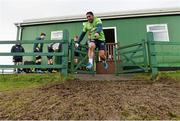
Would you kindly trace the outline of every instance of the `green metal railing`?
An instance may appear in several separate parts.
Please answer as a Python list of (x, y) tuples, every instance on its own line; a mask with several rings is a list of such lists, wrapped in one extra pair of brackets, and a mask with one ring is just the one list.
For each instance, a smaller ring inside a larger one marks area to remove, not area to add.
[[(71, 60), (70, 64), (71, 62), (70, 66), (71, 64), (70, 71), (72, 73), (81, 73), (86, 74), (84, 73), (91, 74), (95, 74), (96, 72), (96, 65), (94, 61), (93, 68), (90, 70), (88, 70), (87, 71), (86, 66), (88, 62), (88, 49), (87, 45), (79, 44), (81, 45), (77, 48), (75, 48), (75, 44), (74, 39), (72, 39), (70, 45), (70, 60)], [(75, 57), (75, 53), (79, 54), (78, 55), (78, 56)], [(79, 62), (75, 63), (75, 59), (79, 60), (77, 61)], [(97, 51), (95, 51), (96, 54), (94, 55), (97, 55)]]
[[(171, 67), (175, 68), (180, 67), (180, 59), (176, 59), (180, 56), (179, 48), (180, 50), (180, 42), (178, 42), (172, 41), (174, 42), (168, 41), (154, 41), (153, 33), (152, 32), (148, 32), (150, 33), (147, 33), (148, 47), (148, 51), (150, 66), (152, 72), (153, 78), (157, 78), (156, 77), (158, 73), (158, 70), (161, 68), (167, 68)], [(176, 51), (170, 50), (168, 49), (170, 46), (174, 46), (172, 47), (178, 51)], [(162, 51), (158, 50), (158, 47), (161, 48), (163, 48), (161, 47), (167, 48)], [(160, 57), (161, 57), (165, 58), (170, 57), (169, 59), (163, 59), (163, 61), (160, 61)], [(171, 61), (174, 59), (176, 61)]]
[(42, 43), (46, 44), (54, 42), (56, 43), (60, 43), (61, 45), (60, 52), (49, 53), (47, 52), (38, 53), (30, 52), (18, 53), (4, 52), (0, 52), (0, 56), (33, 56), (33, 57), (37, 55), (44, 56), (57, 56), (61, 57), (60, 62), (60, 64), (56, 64), (50, 65), (46, 64), (38, 65), (0, 65), (1, 70), (2, 69), (11, 68), (54, 68), (59, 69), (62, 74), (67, 75), (68, 71), (68, 40), (69, 38), (68, 31), (64, 30), (63, 33), (63, 39), (61, 40), (42, 40), (44, 41), (38, 40), (32, 40), (24, 41), (26, 40), (16, 41), (0, 41), (0, 45), (5, 44), (14, 44), (21, 43), (23, 45), (27, 44)]
[[(180, 58), (178, 61), (178, 57), (180, 56), (179, 48), (180, 50), (180, 42), (166, 42), (154, 41), (153, 33), (148, 31), (147, 36), (147, 42), (146, 40), (142, 40), (141, 42), (136, 43), (125, 46), (117, 47), (114, 48), (114, 55), (115, 71), (116, 75), (124, 73), (145, 72), (151, 72), (152, 74), (152, 78), (156, 78), (159, 68), (174, 67), (179, 67), (180, 69)], [(61, 47), (60, 52), (49, 53), (47, 52), (38, 53), (30, 52), (20, 53), (0, 52), (0, 56), (33, 56), (33, 57), (37, 55), (44, 56), (57, 56), (61, 58), (57, 60), (59, 61), (59, 65), (57, 62), (53, 65), (44, 64), (40, 65), (0, 65), (0, 69), (13, 68), (54, 68), (59, 69), (62, 74), (66, 75), (69, 73), (67, 72), (74, 73), (82, 73), (95, 74), (96, 72), (96, 65), (94, 61), (94, 66), (92, 70), (86, 70), (85, 67), (88, 61), (88, 58), (87, 45), (80, 45), (79, 49), (75, 48), (75, 43), (73, 38), (69, 44), (68, 40), (69, 42), (69, 36), (67, 31), (63, 31), (63, 39), (61, 40), (37, 41), (32, 40), (26, 41), (23, 40), (19, 41), (0, 41), (0, 45), (4, 44), (15, 44), (20, 43), (23, 45), (32, 45), (35, 43), (42, 43), (46, 44), (54, 42), (56, 43), (60, 43)], [(178, 51), (170, 51), (167, 49), (163, 50), (165, 51), (161, 51), (157, 48), (160, 48), (164, 46), (173, 46)], [(168, 61), (164, 60), (163, 62), (160, 61), (159, 57), (170, 57), (176, 61)], [(98, 52), (96, 49), (95, 53), (96, 57), (95, 60), (99, 59), (98, 58)], [(76, 63), (74, 62), (75, 58), (77, 58), (78, 62)], [(75, 57), (75, 52), (78, 53), (78, 57)], [(68, 61), (70, 62), (69, 67), (68, 65)]]
[[(143, 72), (148, 72), (149, 68), (148, 67), (148, 63), (147, 48), (146, 43), (148, 43), (144, 40), (142, 40), (142, 42), (132, 44), (125, 46), (115, 48), (114, 50), (115, 70), (116, 75), (124, 73), (140, 72), (145, 71)], [(120, 60), (118, 60), (118, 58), (120, 55)]]

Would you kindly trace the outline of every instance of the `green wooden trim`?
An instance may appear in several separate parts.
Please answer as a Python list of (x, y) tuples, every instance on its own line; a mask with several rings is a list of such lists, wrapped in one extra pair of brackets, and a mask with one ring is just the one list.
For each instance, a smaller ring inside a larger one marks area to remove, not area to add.
[(149, 50), (148, 48), (149, 52), (150, 56), (149, 55), (150, 59), (150, 65), (152, 73), (152, 77), (154, 80), (157, 76), (158, 72), (157, 63), (156, 56), (151, 54), (153, 53), (151, 52), (155, 52), (155, 46), (156, 45), (152, 44), (152, 40), (154, 43), (154, 39), (153, 34), (152, 32), (148, 32), (147, 35), (148, 46)]
[(74, 39), (71, 39), (71, 44), (70, 42), (71, 48), (70, 47), (71, 53), (71, 60), (70, 58), (71, 66), (71, 71), (69, 72), (74, 73), (74, 65), (75, 67), (74, 60), (74, 53), (75, 49), (73, 48), (75, 48), (74, 43)]
[[(144, 55), (136, 55), (138, 56), (133, 56), (133, 60), (134, 59), (144, 58)], [(125, 61), (126, 59), (127, 58), (122, 59), (121, 57), (121, 61)], [(123, 55), (122, 57), (124, 57)]]
[(94, 76), (95, 72), (94, 71), (88, 70), (76, 70), (76, 73), (87, 74), (93, 74)]
[(120, 72), (119, 73), (119, 74), (130, 73), (140, 72), (144, 72), (144, 69), (131, 69), (129, 70), (124, 70)]
[(147, 45), (146, 47), (147, 43), (146, 40), (143, 39), (142, 41), (143, 45), (141, 46), (143, 46), (143, 50), (144, 62), (145, 72), (148, 72), (148, 64), (149, 66), (148, 61), (148, 57), (147, 53), (148, 55), (147, 50)]
[(118, 57), (117, 48), (114, 48), (113, 52), (114, 50), (113, 54), (114, 52), (114, 58), (115, 70), (115, 75), (118, 76), (118, 70), (117, 57)]
[(162, 41), (164, 42), (158, 41), (152, 41), (149, 43), (157, 45), (178, 45), (176, 46), (180, 45), (180, 42), (174, 41), (168, 42)]
[[(137, 43), (129, 45), (130, 46), (120, 47), (124, 49), (123, 50), (132, 48), (132, 50), (128, 51), (122, 52), (122, 49), (117, 51), (120, 53), (114, 55), (118, 56), (116, 55), (120, 54), (122, 59), (121, 58), (121, 63), (116, 65), (118, 66), (117, 69), (119, 69), (121, 67), (122, 68), (126, 66), (133, 66), (138, 67), (137, 69), (133, 69), (123, 70), (120, 72), (119, 70), (115, 73), (123, 73), (130, 72), (143, 71), (148, 72), (149, 68), (148, 69), (147, 53), (146, 48), (147, 50), (146, 46), (147, 42), (144, 40), (142, 40), (142, 42)], [(143, 61), (144, 62), (139, 63), (135, 62), (135, 59), (141, 59), (142, 57)], [(119, 47), (118, 49), (120, 49)], [(141, 53), (143, 54), (140, 54)]]
[(140, 49), (128, 51), (124, 52), (120, 52), (120, 56), (121, 55), (132, 53), (136, 53), (139, 52), (143, 50), (143, 48), (138, 48)]
[(83, 51), (78, 50), (74, 50), (74, 52), (78, 52), (77, 53), (86, 55), (88, 53)]
[(68, 53), (69, 47), (68, 46), (69, 34), (67, 30), (64, 30), (63, 33), (63, 39), (65, 43), (62, 43), (61, 50), (64, 54), (65, 55), (61, 57), (61, 62), (59, 63), (62, 63), (67, 67), (65, 68), (60, 69), (60, 71), (63, 75), (67, 76), (68, 72)]
[(131, 44), (119, 47), (118, 50), (120, 50), (128, 48), (138, 46), (143, 44), (140, 42), (132, 44)]
[(87, 54), (77, 65), (74, 70), (77, 70), (80, 66), (81, 68), (82, 63), (87, 60), (88, 56)]
[(180, 56), (180, 53), (176, 52), (178, 53), (172, 52), (152, 52), (152, 55), (161, 56)]

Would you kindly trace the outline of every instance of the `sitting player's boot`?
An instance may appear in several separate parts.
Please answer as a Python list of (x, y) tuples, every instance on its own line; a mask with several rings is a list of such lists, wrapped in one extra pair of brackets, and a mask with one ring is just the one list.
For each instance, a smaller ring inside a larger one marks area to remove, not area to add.
[(86, 69), (90, 70), (91, 68), (92, 70), (93, 64), (89, 63), (88, 63), (86, 67)]

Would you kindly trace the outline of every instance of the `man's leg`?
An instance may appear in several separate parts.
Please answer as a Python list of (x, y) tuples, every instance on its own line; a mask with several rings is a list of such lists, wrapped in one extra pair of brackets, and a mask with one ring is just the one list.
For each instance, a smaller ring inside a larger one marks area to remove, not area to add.
[(105, 51), (106, 50), (100, 50), (99, 52), (99, 56), (102, 61), (105, 61), (106, 60)]
[[(14, 71), (15, 74), (17, 72), (17, 68), (14, 68), (13, 72)], [(17, 63), (18, 62), (14, 61), (14, 65), (17, 65)]]
[(88, 54), (89, 62), (86, 68), (89, 69), (90, 69), (94, 66), (93, 65), (94, 51), (94, 50), (96, 47), (95, 43), (94, 42), (90, 42), (89, 45)]
[[(41, 65), (41, 56), (36, 56), (36, 63), (35, 61), (36, 65)], [(36, 73), (37, 72), (40, 72), (42, 70), (39, 68), (35, 68)]]
[[(52, 57), (48, 57), (48, 65), (53, 65), (53, 61)], [(52, 73), (53, 69), (52, 68), (48, 68), (48, 72)]]
[(99, 41), (98, 41), (99, 55), (99, 56), (103, 63), (104, 68), (107, 69), (108, 67), (108, 65), (106, 61), (106, 56), (105, 49), (106, 51), (106, 46), (105, 42)]
[[(53, 65), (53, 56), (47, 56), (48, 60), (48, 65)], [(50, 45), (48, 47), (48, 53), (53, 53), (54, 51), (53, 47)], [(53, 69), (51, 68), (46, 69), (48, 70), (48, 72), (52, 73)]]
[[(18, 68), (17, 71), (19, 73), (23, 72), (22, 71), (22, 68)], [(18, 63), (17, 61), (17, 65), (22, 65), (22, 61), (19, 61)]]
[(54, 59), (50, 58), (48, 60), (48, 65), (52, 65), (53, 64), (53, 60)]

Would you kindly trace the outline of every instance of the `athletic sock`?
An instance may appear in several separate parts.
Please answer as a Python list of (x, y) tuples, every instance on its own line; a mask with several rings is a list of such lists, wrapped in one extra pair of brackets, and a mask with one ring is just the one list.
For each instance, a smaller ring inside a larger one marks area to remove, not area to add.
[(89, 60), (90, 65), (91, 64), (93, 64), (93, 59), (91, 57)]

